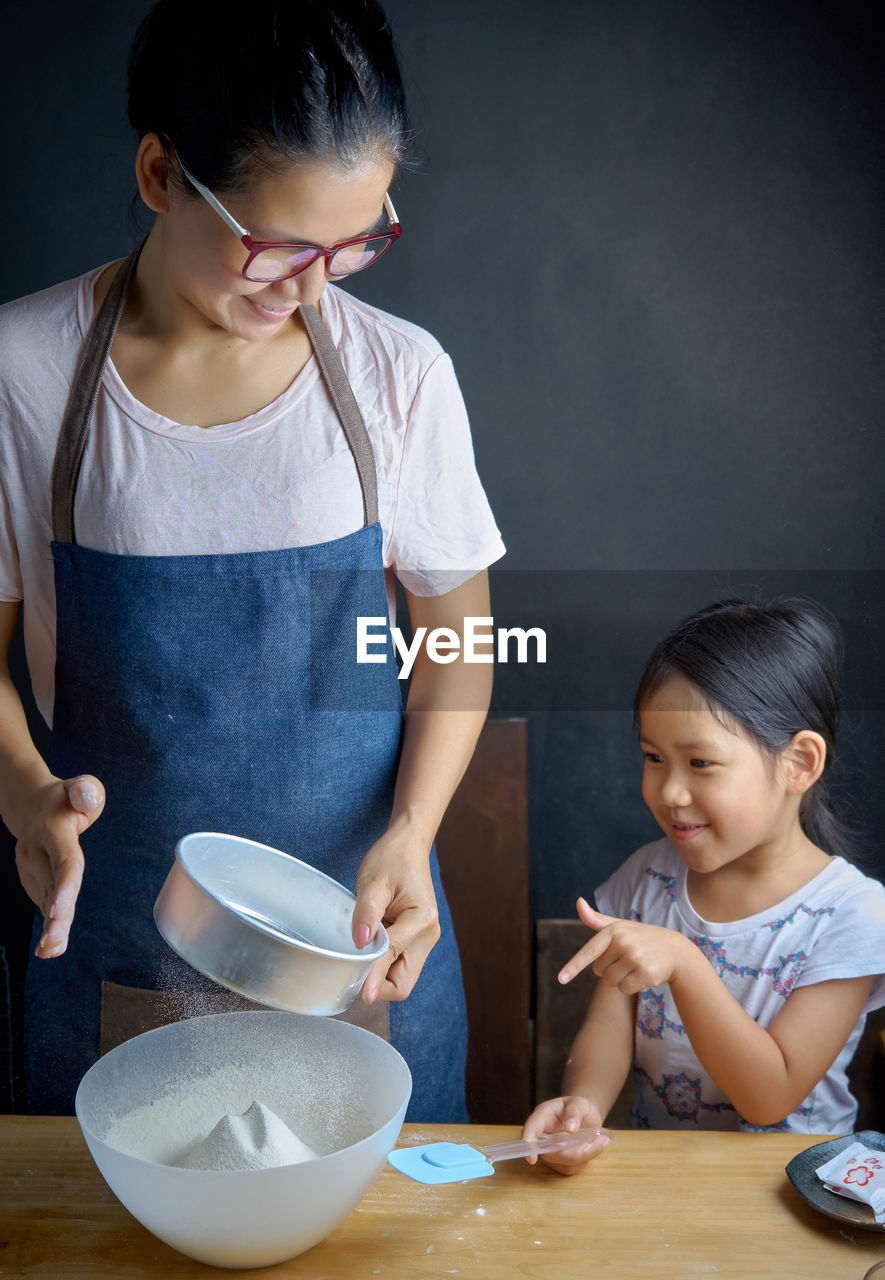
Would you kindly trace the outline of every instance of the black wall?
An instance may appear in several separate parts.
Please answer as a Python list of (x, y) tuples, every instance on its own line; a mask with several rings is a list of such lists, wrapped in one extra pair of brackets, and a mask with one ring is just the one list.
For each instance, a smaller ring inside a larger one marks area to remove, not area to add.
[[(499, 621), (548, 627), (548, 666), (500, 669), (494, 711), (531, 716), (533, 902), (538, 915), (572, 915), (573, 902), (655, 829), (641, 805), (628, 706), (645, 654), (668, 624), (724, 591), (805, 592), (831, 604), (847, 629), (849, 713), (836, 789), (869, 868), (882, 868), (878, 834), (885, 823), (882, 630), (883, 510), (883, 60), (873, 4), (740, 0), (569, 0), (544, 6), (516, 0), (389, 0), (410, 89), (423, 166), (394, 192), (405, 235), (381, 267), (353, 284), (363, 297), (430, 328), (452, 353), (471, 413), (478, 464), (510, 552), (494, 579)], [(144, 4), (137, 0), (93, 0), (88, 10), (35, 0), (8, 15), (3, 44), (6, 197), (0, 207), (5, 251), (0, 299), (35, 290), (121, 254), (139, 234), (130, 217), (132, 143), (124, 119), (124, 51)]]

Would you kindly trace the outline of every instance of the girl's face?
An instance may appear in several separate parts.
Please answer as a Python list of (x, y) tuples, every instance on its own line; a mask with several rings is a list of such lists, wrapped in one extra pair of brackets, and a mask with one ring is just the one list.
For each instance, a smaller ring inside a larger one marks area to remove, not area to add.
[[(246, 280), (241, 273), (248, 254), (241, 241), (204, 199), (170, 186), (168, 210), (162, 221), (163, 260), (170, 286), (192, 317), (244, 340), (259, 341), (280, 334), (300, 305), (317, 303), (327, 282), (323, 258), (285, 282), (262, 283)], [(246, 191), (221, 196), (224, 206), (256, 240), (301, 242), (329, 246), (373, 230), (383, 218), (383, 198), (393, 175), (390, 163), (373, 160), (356, 169), (325, 161), (293, 165), (279, 173), (270, 172), (255, 180)]]
[(660, 687), (640, 710), (640, 742), (645, 755), (642, 792), (646, 804), (690, 871), (710, 873), (749, 854), (779, 852), (784, 840), (793, 840), (798, 827), (797, 802), (788, 792), (786, 778), (779, 762), (764, 754), (739, 726), (728, 728), (708, 710), (699, 691), (685, 679), (673, 678)]

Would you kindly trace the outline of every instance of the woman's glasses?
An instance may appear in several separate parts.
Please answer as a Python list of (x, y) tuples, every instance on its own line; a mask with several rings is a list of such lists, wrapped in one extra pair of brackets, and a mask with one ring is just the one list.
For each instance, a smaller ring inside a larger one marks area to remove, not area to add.
[(325, 258), (325, 270), (330, 277), (341, 278), (365, 269), (379, 259), (401, 234), (402, 229), (389, 196), (385, 193), (384, 206), (389, 224), (389, 230), (323, 247), (304, 243), (258, 241), (224, 208), (211, 191), (192, 176), (178, 160), (185, 177), (239, 238), (249, 254), (242, 270), (244, 278), (256, 282), (275, 282), (290, 278), (305, 270), (321, 257)]

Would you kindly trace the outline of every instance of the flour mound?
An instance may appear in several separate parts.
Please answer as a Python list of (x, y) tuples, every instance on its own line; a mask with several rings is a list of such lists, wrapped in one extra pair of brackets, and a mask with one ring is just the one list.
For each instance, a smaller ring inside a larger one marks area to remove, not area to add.
[(259, 1101), (254, 1101), (243, 1114), (226, 1114), (218, 1122), (205, 1139), (197, 1143), (174, 1163), (180, 1168), (221, 1171), (252, 1170), (290, 1165), (316, 1158), (318, 1153), (308, 1146), (272, 1111)]

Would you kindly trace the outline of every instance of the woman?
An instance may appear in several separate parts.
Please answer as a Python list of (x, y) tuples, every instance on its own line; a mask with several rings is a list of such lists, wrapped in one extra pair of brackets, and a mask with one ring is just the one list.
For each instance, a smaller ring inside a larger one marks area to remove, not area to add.
[(0, 634), (7, 648), (23, 600), (26, 650), (36, 700), (53, 729), (47, 763), (35, 751), (9, 677), (0, 689), (0, 807), (15, 838), (21, 882), (40, 910), (26, 998), (29, 1109), (70, 1112), (74, 1089), (125, 1005), (201, 985), (160, 941), (149, 915), (180, 835), (195, 829), (227, 830), (293, 852), (357, 889), (353, 940), (364, 947), (385, 921), (392, 949), (365, 981), (364, 1001), (393, 1001), (389, 1036), (413, 1067), (412, 1119), (463, 1119), (464, 1012), (457, 958), (431, 841), (473, 749), (489, 700), (489, 668), (418, 658), (403, 722), (393, 662), (360, 666), (353, 661), (356, 618), (384, 613), (394, 571), (404, 588), (413, 626), (462, 628), (464, 617), (488, 614), (486, 567), (504, 551), (475, 471), (468, 428), (449, 360), (429, 334), (356, 301), (329, 282), (371, 265), (400, 235), (388, 189), (409, 141), (401, 85), (387, 20), (373, 0), (320, 4), (259, 0), (248, 13), (204, 0), (160, 0), (141, 25), (130, 58), (130, 120), (140, 136), (135, 168), (141, 199), (156, 216), (151, 233), (130, 258), (3, 308), (1, 337), (5, 378)]

